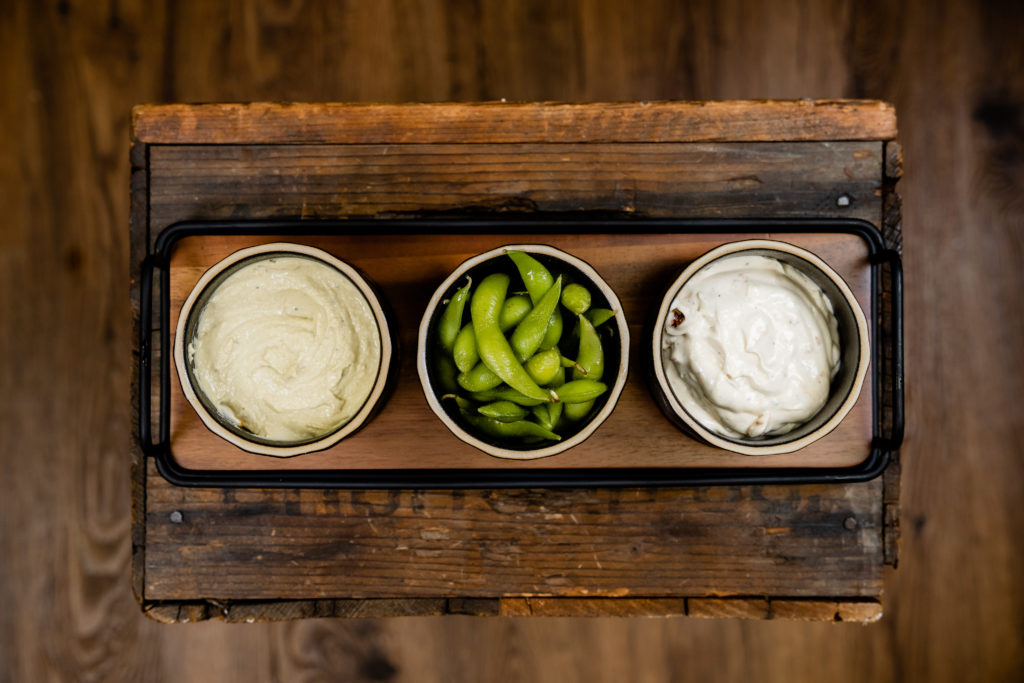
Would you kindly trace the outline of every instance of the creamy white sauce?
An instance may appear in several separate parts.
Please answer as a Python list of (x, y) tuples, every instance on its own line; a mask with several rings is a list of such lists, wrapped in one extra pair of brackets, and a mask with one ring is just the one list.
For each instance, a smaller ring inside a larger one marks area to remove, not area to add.
[(662, 343), (663, 363), (672, 391), (695, 420), (713, 432), (733, 439), (786, 434), (812, 418), (827, 403), (832, 379), (839, 370), (840, 354), (838, 327), (830, 300), (814, 282), (791, 266), (766, 256), (737, 254), (713, 261), (688, 280), (673, 301), (664, 324)]
[(328, 434), (349, 421), (363, 405), (373, 389), (381, 362), (380, 334), (370, 305), (356, 286), (340, 271), (322, 262), (298, 256), (283, 256), (259, 260), (236, 271), (221, 282), (202, 310), (188, 354), (197, 384), (225, 419), (258, 436), (277, 441), (300, 441)]

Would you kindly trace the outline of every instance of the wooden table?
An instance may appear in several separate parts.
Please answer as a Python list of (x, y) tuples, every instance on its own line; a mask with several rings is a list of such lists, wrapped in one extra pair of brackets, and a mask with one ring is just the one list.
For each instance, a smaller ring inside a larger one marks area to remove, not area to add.
[[(133, 586), (143, 611), (160, 621), (285, 619), (306, 617), (462, 614), (511, 615), (683, 615), (871, 621), (880, 617), (884, 566), (897, 564), (899, 481), (898, 453), (881, 475), (859, 483), (765, 485), (451, 489), (239, 488), (172, 486), (142, 447), (140, 424), (135, 425), (132, 444)], [(140, 316), (142, 262), (164, 228), (183, 220), (555, 215), (662, 218), (858, 218), (879, 227), (888, 248), (900, 247), (900, 208), (895, 186), (901, 172), (895, 113), (884, 103), (855, 101), (563, 104), (410, 105), (177, 105), (137, 107), (133, 116), (131, 242), (134, 334), (160, 322)], [(140, 349), (136, 343), (132, 397), (133, 415), (140, 412)]]

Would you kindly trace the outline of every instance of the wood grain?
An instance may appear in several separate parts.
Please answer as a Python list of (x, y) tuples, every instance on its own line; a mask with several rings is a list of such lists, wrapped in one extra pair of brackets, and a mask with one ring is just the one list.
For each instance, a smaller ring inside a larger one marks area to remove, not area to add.
[(165, 226), (188, 219), (423, 215), (427, 213), (560, 212), (588, 211), (651, 217), (846, 217), (881, 223), (881, 142), (854, 142), (659, 144), (513, 144), (297, 145), (153, 146), (149, 148), (151, 193), (149, 208), (151, 239)]
[[(732, 454), (700, 444), (681, 433), (664, 417), (650, 393), (644, 367), (645, 329), (648, 313), (681, 266), (722, 242), (720, 236), (704, 234), (653, 234), (641, 232), (601, 235), (575, 235), (546, 232), (482, 235), (378, 234), (316, 237), (293, 235), (254, 237), (205, 236), (184, 238), (171, 258), (170, 329), (177, 329), (180, 307), (205, 269), (237, 250), (258, 243), (295, 240), (341, 256), (371, 279), (394, 314), (401, 349), (398, 381), (380, 414), (363, 430), (326, 451), (288, 458), (253, 456), (209, 432), (182, 393), (177, 373), (172, 369), (170, 416), (171, 449), (176, 463), (191, 470), (412, 469), (462, 469), (588, 467), (712, 467), (735, 468), (766, 467), (854, 467), (870, 455), (873, 425), (872, 384), (869, 378), (853, 411), (831, 435), (795, 453), (762, 458)], [(596, 437), (559, 456), (521, 463), (492, 458), (455, 439), (427, 407), (415, 367), (418, 325), (434, 286), (467, 257), (501, 245), (520, 242), (543, 243), (562, 248), (594, 266), (618, 294), (631, 332), (631, 370), (617, 408)], [(858, 296), (867, 315), (871, 317), (871, 281), (866, 242), (854, 235), (803, 234), (779, 235), (765, 233), (729, 237), (734, 238), (780, 238), (812, 250), (836, 268)]]
[[(774, 542), (801, 525), (791, 510), (819, 510), (820, 498), (795, 488), (775, 495), (792, 509), (731, 507), (729, 511), (669, 488), (645, 510), (640, 495), (605, 518), (574, 510), (571, 492), (544, 492), (537, 505), (541, 512), (567, 508), (546, 520), (557, 533), (587, 540), (579, 548), (552, 555), (543, 549), (558, 544), (527, 515), (475, 517), (481, 507), (518, 509), (515, 491), (497, 491), (495, 504), (471, 503), (480, 492), (434, 491), (420, 504), (427, 518), (452, 521), (420, 528), (414, 516), (403, 513), (402, 491), (366, 492), (388, 503), (365, 510), (365, 522), (376, 538), (364, 553), (350, 503), (330, 496), (346, 492), (306, 492), (326, 499), (292, 500), (275, 513), (275, 492), (229, 489), (209, 499), (201, 489), (175, 490), (147, 464), (136, 466), (136, 477), (146, 476), (145, 541), (135, 552), (147, 558), (138, 589), (143, 600), (196, 600), (428, 597), (557, 596), (626, 596), (735, 595), (876, 597), (882, 561), (881, 482), (861, 487), (835, 487), (830, 496), (848, 502), (858, 489), (866, 496), (842, 515), (844, 527), (860, 539), (842, 550), (836, 570), (825, 570), (834, 533), (816, 522), (795, 534), (796, 545), (783, 551)], [(326, 187), (329, 199), (313, 215), (349, 216), (352, 195), (370, 215), (401, 210), (415, 214), (431, 211), (438, 196), (455, 209), (513, 191), (535, 210), (606, 209), (601, 198), (620, 185), (640, 188), (639, 216), (676, 214), (655, 206), (698, 205), (715, 215), (756, 210), (758, 191), (774, 200), (761, 216), (817, 216), (824, 202), (803, 195), (799, 174), (836, 196), (860, 195), (859, 210), (876, 218), (880, 215), (881, 140), (867, 143), (739, 143), (673, 146), (611, 143), (521, 147), (500, 143), (382, 146), (353, 145), (247, 146), (151, 145), (146, 156), (148, 240), (176, 219), (216, 217), (263, 217), (268, 210), (292, 213)], [(370, 239), (324, 237), (311, 243), (343, 253), (393, 297), (404, 348), (411, 348), (431, 271), (441, 278), (466, 257), (502, 243), (524, 239), (514, 234), (441, 240), (435, 235), (381, 236)], [(417, 433), (416, 461), (428, 454), (437, 466), (507, 467), (462, 445), (444, 446), (444, 430), (423, 407), (422, 397), (408, 374), (382, 415), (358, 437), (318, 456), (275, 460), (269, 467), (408, 467), (408, 433)], [(651, 271), (668, 273), (719, 242), (704, 235), (666, 238), (544, 234), (540, 236), (596, 264), (622, 294), (627, 319), (642, 320), (656, 290)], [(602, 437), (536, 466), (666, 465), (664, 442), (679, 439), (635, 380), (605, 432), (626, 435), (625, 446)], [(174, 392), (170, 438), (178, 460), (191, 466), (244, 468), (253, 458), (211, 436)], [(802, 455), (773, 458), (775, 464), (859, 463), (868, 453), (871, 423), (866, 393), (858, 417)], [(171, 304), (175, 311), (205, 267), (253, 240), (192, 238), (172, 259)], [(857, 238), (814, 234), (793, 239), (833, 260), (853, 282), (866, 309), (870, 310), (866, 248)], [(661, 510), (693, 520), (696, 538), (715, 528), (720, 546), (702, 541), (695, 555), (677, 538), (651, 537), (634, 544), (639, 529), (662, 529), (655, 517), (630, 526), (630, 516)], [(677, 453), (694, 467), (725, 460), (709, 448)], [(610, 547), (612, 557), (634, 555), (647, 544), (654, 550), (626, 564), (602, 562), (598, 552)], [(738, 177), (757, 190), (739, 195), (745, 209), (731, 206), (736, 174), (754, 170)], [(815, 571), (794, 573), (801, 546), (814, 557)], [(744, 538), (747, 528), (761, 528), (771, 542), (763, 548)], [(694, 183), (690, 201), (675, 199), (676, 186), (685, 179)], [(197, 529), (190, 523), (210, 515), (220, 522)], [(244, 552), (246, 538), (268, 553)], [(730, 487), (733, 502), (742, 500), (742, 488)], [(591, 556), (598, 573), (575, 571), (589, 566)], [(669, 559), (669, 572), (658, 569), (661, 557)], [(147, 239), (137, 223), (133, 241)], [(587, 108), (576, 108), (576, 118), (585, 121)], [(271, 536), (253, 535), (253, 529), (271, 530)], [(598, 500), (621, 492), (597, 491)], [(333, 515), (345, 522), (332, 530)], [(401, 289), (392, 292), (393, 271)]]
[(805, 100), (761, 102), (649, 102), (639, 108), (627, 103), (586, 104), (552, 103), (509, 104), (495, 103), (464, 104), (374, 105), (333, 104), (297, 105), (271, 103), (138, 106), (133, 111), (133, 132), (136, 141), (153, 144), (297, 144), (566, 143), (634, 142), (643, 143), (738, 141), (742, 142), (884, 140), (896, 137), (896, 116), (891, 105), (881, 102)]
[[(151, 463), (148, 472), (145, 597), (151, 600), (194, 599), (197, 595), (222, 600), (263, 600), (284, 595), (295, 599), (333, 598), (545, 596), (662, 597), (750, 594), (751, 588), (768, 596), (877, 596), (882, 576), (878, 479), (860, 485), (808, 487), (800, 492), (787, 487), (726, 487), (714, 489), (625, 489), (414, 491), (187, 489), (167, 487)], [(750, 522), (771, 519), (771, 526)], [(302, 520), (315, 517), (315, 528)]]
[[(1022, 337), (1021, 157), (1024, 57), (1021, 5), (956, 0), (892, 2), (701, 0), (690, 2), (588, 0), (316, 2), (201, 1), (88, 3), (72, 0), (46, 3), (10, 2), (0, 10), (0, 174), (0, 352), (2, 460), (6, 488), (0, 502), (0, 681), (125, 680), (662, 681), (666, 680), (1019, 681), (1024, 671), (1024, 592), (1021, 588), (1024, 476), (1017, 445), (1024, 435), (1017, 399), (1024, 389), (1024, 357), (1012, 340)], [(241, 626), (213, 621), (169, 627), (142, 616), (127, 588), (130, 547), (126, 448), (130, 329), (128, 261), (129, 111), (139, 102), (547, 100), (590, 101), (803, 97), (876, 98), (891, 101), (899, 114), (905, 171), (900, 184), (906, 240), (909, 432), (902, 455), (900, 569), (885, 571), (882, 622), (866, 628), (782, 620), (678, 619), (516, 619), (457, 617), (381, 620), (317, 620)]]

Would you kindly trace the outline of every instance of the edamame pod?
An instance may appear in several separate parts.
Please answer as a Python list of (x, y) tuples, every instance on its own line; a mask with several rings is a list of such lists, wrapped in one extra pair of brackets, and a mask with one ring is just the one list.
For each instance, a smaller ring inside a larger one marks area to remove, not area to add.
[(473, 280), (468, 276), (466, 285), (457, 290), (446, 306), (438, 325), (438, 334), (439, 342), (445, 351), (451, 352), (456, 338), (462, 328), (462, 321), (466, 302), (469, 297), (469, 291)]
[(585, 315), (592, 325), (596, 328), (603, 324), (615, 316), (615, 312), (610, 309), (600, 308), (591, 308), (585, 312)]
[(568, 382), (557, 390), (557, 394), (561, 402), (567, 404), (580, 403), (592, 400), (597, 398), (607, 390), (607, 386), (603, 383), (592, 379), (581, 379)]
[(500, 400), (480, 406), (477, 410), (481, 415), (504, 422), (511, 422), (524, 419), (531, 413), (525, 408), (507, 400)]
[(468, 392), (477, 392), (492, 389), (502, 384), (502, 378), (496, 374), (482, 362), (480, 362), (467, 372), (459, 373), (456, 379), (457, 384)]
[(554, 278), (548, 270), (535, 258), (524, 252), (508, 249), (507, 254), (515, 264), (533, 304), (536, 305), (554, 283)]
[(518, 360), (524, 362), (536, 353), (544, 339), (552, 316), (557, 307), (561, 291), (562, 278), (560, 276), (526, 317), (517, 325), (510, 338), (510, 342)]
[(604, 355), (601, 341), (593, 325), (584, 315), (578, 315), (579, 329), (579, 351), (577, 355), (577, 362), (583, 371), (573, 370), (573, 379), (579, 379), (586, 377), (592, 380), (599, 380), (603, 377), (604, 361)]
[(549, 321), (548, 327), (544, 337), (540, 345), (540, 350), (547, 350), (555, 346), (560, 342), (563, 330), (563, 319), (560, 311), (556, 308)]
[(578, 315), (583, 313), (590, 308), (591, 302), (591, 294), (584, 286), (574, 283), (565, 286), (561, 296), (562, 305), (572, 312)]
[(515, 295), (507, 298), (504, 303), (501, 311), (499, 315), (499, 326), (503, 333), (515, 327), (528, 315), (533, 308), (533, 305), (529, 297), (524, 295)]
[(575, 422), (581, 420), (587, 416), (592, 408), (595, 402), (593, 399), (586, 402), (565, 404), (564, 409), (564, 414), (567, 419)]
[(471, 323), (467, 323), (459, 333), (455, 340), (452, 352), (455, 364), (460, 372), (468, 372), (478, 363), (479, 359), (473, 327)]
[(557, 441), (562, 440), (559, 435), (533, 422), (522, 420), (511, 422), (505, 422), (469, 413), (463, 412), (463, 418), (478, 430), (493, 437), (505, 440), (516, 440), (520, 441), (535, 438)]
[(531, 412), (533, 417), (539, 425), (548, 430), (554, 431), (554, 423), (551, 417), (549, 408), (561, 404), (551, 404), (545, 405), (541, 404), (532, 408)]
[[(500, 329), (498, 321), (509, 283), (509, 277), (502, 273), (495, 273), (486, 277), (477, 288), (470, 300), (470, 313), (481, 362), (503, 381), (528, 397), (545, 400), (549, 399), (549, 393), (540, 388), (524, 369), (508, 341)], [(496, 384), (489, 387), (482, 387), (471, 391), (493, 388)], [(551, 397), (552, 401), (558, 397)]]
[[(562, 417), (564, 404), (560, 401), (555, 403), (551, 403), (546, 406), (548, 410), (552, 431), (557, 431), (560, 422)], [(565, 384), (565, 370), (559, 370), (554, 379), (548, 386), (556, 391)]]
[(483, 403), (501, 400), (507, 400), (522, 406), (532, 407), (544, 403), (549, 399), (542, 400), (530, 398), (510, 387), (503, 385), (487, 390), (471, 393), (470, 398), (475, 401)]
[(457, 390), (458, 386), (456, 379), (458, 372), (453, 360), (448, 354), (440, 354), (433, 359), (434, 367), (434, 376), (441, 391), (447, 393), (453, 393)]
[(547, 385), (553, 380), (562, 367), (560, 354), (557, 348), (553, 348), (547, 351), (543, 351), (535, 354), (527, 360), (524, 366), (527, 372), (538, 385)]

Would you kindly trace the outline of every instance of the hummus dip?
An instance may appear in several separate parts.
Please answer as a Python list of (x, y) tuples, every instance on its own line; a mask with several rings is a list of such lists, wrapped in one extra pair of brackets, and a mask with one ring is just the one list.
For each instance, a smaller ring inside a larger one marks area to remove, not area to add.
[(670, 387), (689, 414), (706, 428), (729, 439), (784, 435), (811, 419), (827, 403), (832, 379), (839, 371), (840, 353), (838, 326), (831, 302), (818, 285), (795, 268), (776, 259), (760, 255), (738, 254), (714, 260), (686, 282), (669, 307), (662, 340), (663, 361)]
[(326, 436), (349, 421), (363, 406), (374, 386), (381, 363), (381, 337), (372, 309), (362, 293), (344, 274), (324, 262), (301, 256), (278, 256), (258, 260), (231, 273), (217, 287), (203, 308), (187, 353), (198, 388), (227, 422), (270, 441), (295, 442)]

